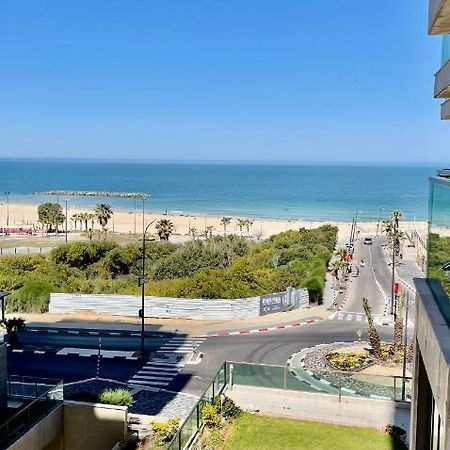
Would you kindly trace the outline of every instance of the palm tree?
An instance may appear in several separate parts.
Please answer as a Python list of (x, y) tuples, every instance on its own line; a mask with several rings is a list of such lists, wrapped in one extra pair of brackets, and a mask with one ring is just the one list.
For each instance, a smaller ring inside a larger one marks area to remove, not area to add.
[(211, 238), (213, 237), (213, 233), (214, 227), (212, 226), (208, 226), (205, 228), (206, 236), (207, 238)]
[(245, 221), (245, 225), (247, 232), (247, 234), (249, 237), (250, 227), (253, 225), (254, 221), (249, 219), (246, 219)]
[(242, 237), (242, 231), (243, 229), (246, 225), (246, 219), (237, 219), (237, 223), (240, 230), (240, 233)]
[(335, 259), (330, 263), (330, 267), (332, 271), (332, 273), (335, 279), (335, 287), (336, 287), (336, 280), (338, 285), (337, 287), (340, 289), (342, 274), (343, 269), (347, 267), (347, 263), (340, 259)]
[(159, 236), (160, 240), (164, 241), (168, 241), (170, 236), (175, 230), (174, 225), (171, 220), (167, 219), (160, 219), (156, 224), (156, 228), (158, 236)]
[(403, 215), (401, 211), (397, 210), (396, 210), (392, 212), (391, 217), (392, 220), (396, 229), (398, 229), (399, 225), (399, 220)]
[(90, 219), (90, 214), (88, 213), (79, 213), (78, 215), (78, 219), (80, 222), (80, 228), (82, 228), (82, 223), (84, 222), (85, 227), (85, 231), (89, 230), (88, 229), (88, 222)]
[(195, 240), (197, 234), (197, 230), (196, 227), (190, 226), (188, 231), (188, 235), (191, 236)]
[(373, 351), (373, 353), (376, 358), (382, 358), (381, 343), (380, 338), (373, 321), (371, 310), (367, 297), (363, 297), (362, 301), (365, 314), (367, 319), (368, 325), (368, 329), (369, 341)]
[(226, 234), (226, 229), (227, 225), (231, 223), (231, 218), (229, 217), (227, 217), (223, 216), (220, 222), (222, 225), (224, 229), (224, 234)]
[[(97, 204), (94, 213), (97, 220), (104, 230), (106, 228), (108, 221), (111, 217), (114, 214), (110, 205), (105, 203), (100, 203), (102, 204)], [(89, 216), (87, 220), (91, 220), (90, 214)]]
[(397, 312), (394, 323), (394, 351), (401, 351), (403, 346), (404, 319), (405, 299), (404, 295), (402, 294), (398, 297), (397, 306)]
[[(80, 221), (79, 216), (79, 214), (74, 214), (71, 216), (71, 220), (74, 224), (74, 227), (75, 231), (77, 230), (77, 226), (79, 219)], [(81, 220), (80, 223), (81, 225)]]

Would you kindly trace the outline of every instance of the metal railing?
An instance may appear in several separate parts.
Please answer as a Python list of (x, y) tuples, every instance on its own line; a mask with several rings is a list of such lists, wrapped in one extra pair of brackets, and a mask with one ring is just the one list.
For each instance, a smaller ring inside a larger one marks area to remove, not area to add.
[(4, 422), (0, 422), (0, 450), (7, 449), (14, 442), (26, 433), (30, 428), (41, 420), (57, 407), (63, 403), (63, 382), (47, 379), (35, 379), (27, 377), (13, 377), (8, 380), (8, 392), (13, 399), (23, 401), (23, 406), (17, 412)]
[(231, 388), (233, 384), (260, 387), (334, 395), (340, 398), (344, 396), (409, 402), (411, 398), (411, 378), (398, 376), (387, 376), (363, 374), (358, 372), (345, 372), (321, 370), (312, 370), (304, 368), (292, 368), (288, 366), (277, 366), (237, 362), (226, 362), (229, 378), (228, 383)]
[(227, 365), (225, 362), (217, 373), (212, 381), (190, 413), (181, 425), (176, 435), (168, 445), (166, 450), (181, 450), (189, 448), (189, 447), (196, 437), (203, 426), (202, 410), (205, 403), (210, 402), (216, 395), (220, 395), (223, 391), (227, 383)]

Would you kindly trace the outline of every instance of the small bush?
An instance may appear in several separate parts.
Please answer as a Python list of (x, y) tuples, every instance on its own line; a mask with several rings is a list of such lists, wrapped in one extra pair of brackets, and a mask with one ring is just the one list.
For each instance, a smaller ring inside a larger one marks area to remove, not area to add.
[(329, 364), (334, 368), (338, 370), (347, 371), (353, 371), (364, 367), (368, 365), (373, 360), (370, 356), (364, 353), (350, 352), (331, 352), (326, 355), (326, 359)]
[(212, 403), (214, 407), (215, 407), (219, 414), (221, 414), (224, 419), (228, 419), (236, 417), (241, 414), (242, 410), (232, 399), (226, 396), (220, 397), (222, 396), (215, 396)]
[(124, 406), (131, 406), (133, 403), (133, 398), (131, 394), (127, 389), (106, 389), (101, 392), (98, 397), (98, 402), (106, 404)]
[(180, 422), (180, 417), (174, 417), (165, 422), (150, 421), (154, 432), (154, 438), (158, 446), (169, 442), (173, 439), (179, 428)]
[(221, 428), (223, 425), (223, 419), (221, 415), (215, 406), (211, 403), (205, 403), (202, 409), (202, 415), (204, 424), (209, 428), (213, 429), (216, 428)]

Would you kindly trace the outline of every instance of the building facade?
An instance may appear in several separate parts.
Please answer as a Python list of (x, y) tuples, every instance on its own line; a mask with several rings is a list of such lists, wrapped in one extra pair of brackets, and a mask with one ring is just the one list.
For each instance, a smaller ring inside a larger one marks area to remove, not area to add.
[(5, 343), (3, 343), (3, 339), (0, 335), (0, 411), (7, 406), (7, 347)]
[(450, 286), (450, 170), (442, 170), (430, 179), (428, 258), (427, 279), (417, 279), (415, 348), (414, 389), (413, 395), (411, 428), (412, 448), (436, 450), (450, 449)]
[(442, 99), (441, 110), (441, 119), (450, 120), (450, 0), (430, 0), (429, 9), (429, 33), (433, 35), (439, 34), (443, 35), (442, 58), (441, 67), (435, 75), (434, 94), (435, 98)]

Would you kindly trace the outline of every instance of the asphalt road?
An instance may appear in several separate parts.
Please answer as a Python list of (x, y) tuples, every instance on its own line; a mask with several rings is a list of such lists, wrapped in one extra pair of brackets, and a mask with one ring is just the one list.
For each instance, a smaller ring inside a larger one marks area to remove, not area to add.
[[(348, 285), (348, 297), (343, 309), (345, 311), (358, 313), (363, 312), (362, 301), (362, 297), (367, 297), (371, 306), (373, 314), (383, 314), (386, 302), (390, 295), (391, 278), (390, 269), (384, 255), (384, 250), (382, 246), (385, 242), (383, 238), (375, 238), (372, 245), (364, 245), (361, 240), (357, 240), (355, 244), (355, 248), (354, 267), (359, 267), (359, 275), (355, 277), (354, 272), (350, 275)], [(363, 258), (365, 266), (361, 267), (360, 262)]]
[[(364, 325), (356, 322), (343, 322), (328, 320), (324, 320), (313, 325), (270, 333), (238, 336), (208, 338), (202, 345), (200, 349), (205, 355), (201, 364), (197, 366), (186, 366), (183, 372), (185, 379), (180, 378), (184, 387), (184, 391), (197, 395), (201, 394), (224, 361), (247, 362), (262, 364), (285, 366), (290, 355), (306, 348), (322, 343), (329, 343), (339, 341), (352, 341), (357, 340), (357, 330), (361, 328), (363, 340), (367, 339), (367, 332)], [(382, 339), (392, 339), (392, 328), (384, 327), (379, 330)]]
[[(63, 379), (65, 383), (96, 377), (97, 375), (97, 357), (64, 356), (58, 355), (44, 355), (29, 353), (20, 353), (8, 352), (8, 374), (42, 378)], [(125, 382), (144, 364), (139, 361), (118, 360), (102, 358), (100, 362), (98, 376), (101, 378), (112, 379)]]
[[(366, 326), (364, 322), (325, 320), (317, 323), (302, 327), (265, 333), (209, 338), (197, 349), (205, 354), (201, 364), (185, 366), (180, 374), (173, 379), (169, 388), (198, 395), (202, 393), (225, 360), (284, 366), (290, 354), (318, 344), (339, 341), (351, 341), (357, 339), (357, 330), (362, 330), (362, 340), (367, 338)], [(366, 265), (361, 269), (359, 276), (349, 281), (348, 298), (345, 304), (344, 311), (362, 312), (362, 296), (368, 297), (374, 314), (383, 314), (385, 301), (390, 291), (390, 269), (387, 263), (382, 246), (383, 240), (379, 238), (371, 245), (363, 245), (361, 240), (356, 242), (355, 253), (355, 264), (364, 258)], [(79, 334), (74, 334), (74, 330), (65, 330), (57, 333), (53, 330), (49, 332), (28, 331), (20, 334), (20, 341), (26, 348), (52, 350), (68, 347), (97, 349), (101, 335), (103, 349), (137, 351), (141, 342), (135, 332), (111, 332), (95, 330), (79, 330)], [(11, 374), (56, 378), (62, 378), (67, 382), (96, 376), (97, 357), (65, 356), (51, 354), (13, 353), (9, 352), (8, 359), (9, 370)], [(126, 381), (142, 366), (143, 362), (101, 358), (99, 377)], [(169, 342), (174, 335), (169, 333), (146, 333), (146, 351), (152, 352)], [(390, 339), (392, 335), (392, 327), (383, 327), (379, 329), (382, 339)]]

